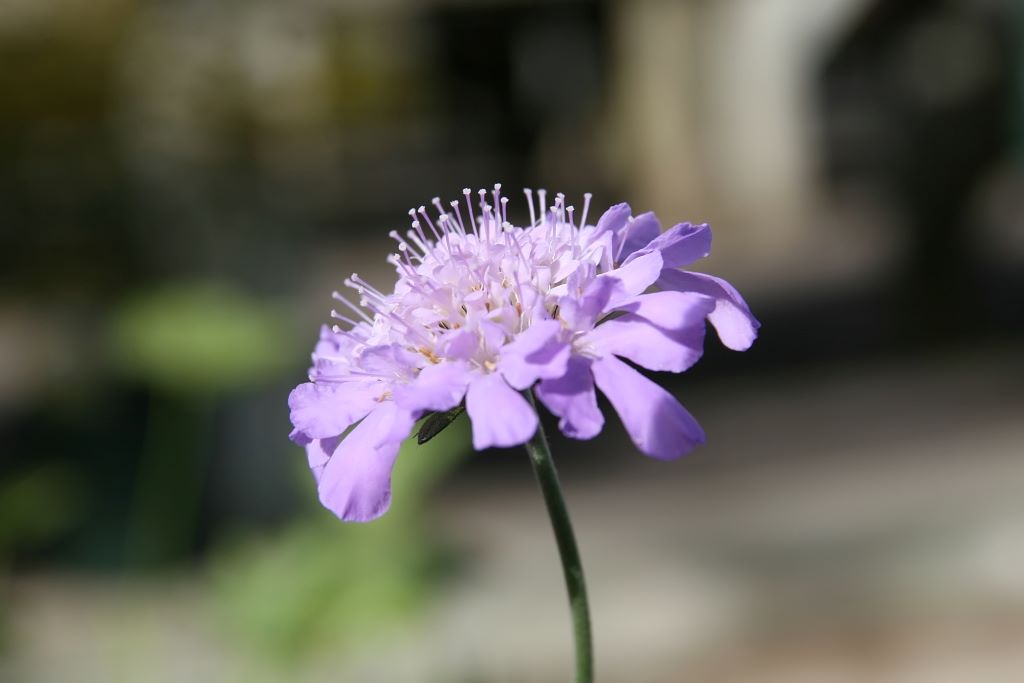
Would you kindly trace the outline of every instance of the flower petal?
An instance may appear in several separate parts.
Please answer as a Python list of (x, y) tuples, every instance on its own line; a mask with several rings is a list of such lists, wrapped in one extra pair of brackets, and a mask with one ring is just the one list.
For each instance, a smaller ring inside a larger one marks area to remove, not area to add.
[(446, 339), (443, 346), (443, 352), (446, 357), (465, 360), (471, 359), (478, 351), (480, 347), (480, 337), (476, 332), (468, 329), (463, 329), (452, 332)]
[(586, 238), (586, 249), (588, 254), (597, 258), (597, 262), (603, 270), (609, 270), (613, 267), (613, 263), (619, 243), (619, 236), (631, 213), (631, 207), (626, 203), (620, 203), (609, 208), (602, 216)]
[(559, 377), (565, 373), (571, 350), (570, 345), (559, 338), (563, 328), (557, 320), (542, 320), (533, 324), (501, 349), (498, 369), (513, 388), (522, 390), (531, 386), (539, 379), (549, 379)]
[(615, 258), (618, 261), (643, 248), (660, 235), (662, 226), (653, 212), (647, 212), (627, 222), (622, 233), (623, 242), (619, 248), (619, 255)]
[(309, 440), (336, 436), (342, 433), (355, 422), (364, 417), (376, 404), (375, 399), (385, 390), (380, 383), (358, 382), (343, 383), (305, 383), (296, 387), (289, 396), (290, 418), (294, 428), (291, 439), (305, 445)]
[(704, 316), (700, 316), (698, 325), (675, 330), (657, 327), (648, 320), (634, 314), (628, 314), (602, 324), (586, 335), (583, 341), (587, 348), (603, 357), (614, 355), (622, 356), (647, 369), (658, 371), (681, 372), (689, 368), (699, 360), (703, 352), (703, 343), (705, 331)]
[(714, 325), (723, 344), (728, 348), (739, 351), (747, 350), (756, 338), (760, 325), (737, 290), (724, 280), (710, 275), (685, 271), (664, 270), (657, 284), (662, 288), (686, 292), (696, 292), (715, 298), (716, 306), (707, 318)]
[(358, 365), (361, 370), (375, 375), (390, 376), (405, 376), (411, 378), (415, 368), (422, 364), (424, 359), (418, 354), (400, 344), (393, 343), (366, 347), (359, 352)]
[(645, 247), (625, 260), (625, 264), (647, 252), (656, 251), (662, 254), (665, 268), (673, 268), (683, 266), (705, 257), (710, 253), (712, 237), (710, 228), (707, 224), (695, 225), (688, 223), (682, 223), (671, 228), (658, 236)]
[(578, 356), (573, 356), (568, 365), (566, 373), (560, 378), (542, 380), (534, 390), (539, 400), (554, 414), (560, 418), (559, 427), (563, 434), (569, 437), (582, 440), (590, 439), (600, 433), (604, 423), (604, 418), (598, 406), (590, 366), (590, 361)]
[(342, 436), (330, 437), (332, 438), (318, 439), (312, 441), (306, 445), (306, 449), (309, 466), (313, 474), (316, 481), (319, 482), (323, 469), (342, 440)]
[(391, 472), (402, 441), (408, 434), (414, 422), (412, 414), (400, 408), (392, 402), (385, 402), (372, 412), (345, 437), (329, 457), (318, 477), (318, 489), (321, 503), (343, 520), (365, 522), (381, 516), (389, 508), (391, 497)]
[(705, 318), (715, 307), (715, 299), (693, 292), (678, 292), (670, 291), (647, 294), (635, 297), (618, 308), (626, 314), (603, 323), (582, 338), (581, 343), (600, 356), (614, 354), (624, 357), (650, 370), (680, 372), (692, 366), (702, 355), (705, 330)]
[(671, 394), (614, 356), (608, 356), (593, 362), (592, 370), (596, 384), (607, 397), (619, 415), (627, 431), (639, 450), (652, 457), (665, 460), (680, 457), (705, 441), (704, 432), (694, 418)]
[(471, 383), (467, 392), (466, 401), (467, 411), (472, 423), (473, 443), (475, 450), (482, 450), (491, 446), (508, 447), (523, 444), (531, 438), (537, 429), (538, 423), (536, 414), (524, 397), (508, 385), (501, 375), (493, 373), (480, 376)]
[(621, 304), (617, 309), (625, 313), (631, 313), (646, 319), (659, 328), (678, 330), (696, 326), (703, 326), (703, 320), (715, 307), (715, 301), (711, 296), (689, 291), (658, 291), (635, 297)]
[(407, 384), (396, 386), (393, 390), (393, 396), (396, 403), (403, 408), (412, 412), (427, 410), (432, 411), (443, 411), (453, 408), (461, 403), (471, 377), (471, 373), (468, 364), (462, 361), (448, 361), (438, 364), (434, 364), (424, 367), (413, 381)]
[(613, 308), (628, 298), (641, 294), (650, 286), (656, 282), (663, 268), (663, 261), (660, 251), (647, 251), (617, 269), (599, 275), (595, 280), (614, 279), (622, 284), (621, 292), (615, 292), (609, 300), (608, 307)]
[(505, 327), (490, 320), (482, 319), (477, 322), (477, 326), (479, 330), (483, 352), (488, 356), (492, 356), (500, 351), (506, 342), (507, 334)]
[(631, 209), (628, 203), (621, 203), (613, 206), (606, 210), (597, 222), (596, 228), (590, 237), (592, 241), (605, 233), (610, 232), (617, 235), (625, 225), (631, 214)]
[(582, 295), (576, 295), (577, 288), (571, 288), (572, 293), (562, 296), (559, 300), (559, 317), (564, 320), (571, 330), (582, 331), (592, 328), (596, 322), (605, 312), (611, 308), (610, 303), (629, 300), (630, 296), (626, 293), (622, 282), (614, 278), (604, 278), (596, 277), (591, 280)]
[(314, 356), (329, 355), (338, 353), (348, 339), (336, 333), (327, 325), (321, 325), (319, 338), (316, 344), (313, 352)]

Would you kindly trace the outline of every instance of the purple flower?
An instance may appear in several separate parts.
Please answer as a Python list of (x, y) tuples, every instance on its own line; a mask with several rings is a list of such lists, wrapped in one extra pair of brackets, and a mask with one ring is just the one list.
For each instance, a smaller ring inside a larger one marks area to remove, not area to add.
[(638, 449), (651, 457), (673, 460), (704, 441), (703, 429), (674, 397), (624, 361), (650, 370), (680, 372), (692, 366), (702, 355), (705, 321), (710, 321), (727, 347), (744, 351), (755, 340), (758, 323), (737, 291), (720, 278), (678, 269), (709, 254), (711, 234), (707, 225), (680, 224), (664, 232), (651, 212), (633, 218), (628, 204), (613, 205), (594, 225), (587, 224), (589, 193), (579, 218), (559, 193), (549, 208), (546, 193), (526, 190), (531, 222), (522, 228), (507, 221), (507, 201), (497, 184), (492, 192), (479, 191), (475, 208), (470, 190), (446, 208), (435, 198), (435, 218), (424, 207), (411, 211), (412, 227), (404, 236), (392, 231), (399, 248), (388, 260), (396, 269), (397, 281), (391, 293), (379, 291), (354, 274), (344, 283), (358, 293), (355, 302), (335, 292), (344, 309), (331, 314), (346, 326), (323, 327), (308, 381), (290, 393), (292, 440), (305, 446), (322, 503), (343, 520), (367, 521), (384, 514), (390, 503), (390, 474), (401, 443), (421, 416), (466, 405), (475, 449), (516, 446), (531, 439), (539, 420), (521, 392), (532, 387), (541, 403), (558, 418), (561, 431), (572, 439), (591, 439), (601, 431), (604, 421), (595, 396), (598, 389), (608, 398)]

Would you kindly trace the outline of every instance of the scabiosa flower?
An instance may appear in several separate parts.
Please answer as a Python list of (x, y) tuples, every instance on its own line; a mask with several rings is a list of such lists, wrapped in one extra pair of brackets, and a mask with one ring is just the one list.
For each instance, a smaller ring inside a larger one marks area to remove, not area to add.
[(400, 446), (419, 417), (464, 405), (471, 422), (474, 448), (508, 447), (526, 443), (538, 428), (538, 416), (521, 392), (529, 388), (558, 419), (561, 432), (575, 439), (591, 439), (605, 424), (594, 389), (604, 392), (640, 451), (659, 460), (679, 457), (704, 441), (703, 429), (676, 399), (625, 361), (653, 371), (682, 372), (702, 355), (706, 319), (712, 323), (726, 347), (744, 351), (755, 340), (758, 324), (738, 292), (722, 279), (678, 269), (709, 254), (712, 235), (707, 225), (679, 224), (664, 232), (652, 212), (633, 217), (627, 203), (610, 207), (595, 224), (587, 224), (591, 196), (587, 194), (579, 217), (559, 192), (549, 207), (546, 192), (525, 190), (530, 221), (524, 228), (511, 225), (499, 184), (490, 192), (464, 190), (464, 201), (444, 205), (435, 197), (433, 218), (424, 206), (410, 211), (411, 230), (391, 233), (398, 250), (387, 259), (396, 269), (397, 281), (391, 293), (380, 291), (355, 274), (344, 282), (357, 296), (334, 295), (344, 308), (331, 314), (342, 324), (322, 328), (308, 382), (298, 386), (289, 396), (294, 441), (305, 446), (322, 503), (343, 520), (366, 521), (382, 515), (390, 504), (390, 474)]

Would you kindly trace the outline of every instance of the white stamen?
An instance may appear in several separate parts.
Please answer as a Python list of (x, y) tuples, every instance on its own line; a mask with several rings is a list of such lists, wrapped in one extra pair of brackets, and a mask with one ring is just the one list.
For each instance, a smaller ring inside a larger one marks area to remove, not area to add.
[(586, 225), (586, 220), (588, 215), (590, 204), (591, 204), (592, 194), (588, 192), (589, 193), (584, 193), (584, 205), (583, 210), (580, 221), (580, 229), (583, 229)]
[(419, 206), (418, 212), (420, 215), (426, 222), (431, 231), (435, 237), (436, 241), (441, 242), (441, 236), (437, 229), (435, 228), (434, 224), (427, 213), (424, 206)]
[[(432, 251), (427, 244), (426, 240), (421, 238), (422, 233), (418, 234), (413, 230), (409, 230), (406, 234), (410, 241), (418, 247), (423, 253), (426, 258)], [(414, 227), (418, 228), (418, 222), (414, 222)]]
[(470, 199), (471, 191), (469, 188), (464, 188), (463, 193), (472, 229), (474, 235), (478, 237), (478, 232)]
[(344, 304), (363, 319), (366, 322), (372, 324), (373, 320), (358, 306), (354, 304), (350, 301), (338, 291), (334, 291), (332, 294), (332, 298), (339, 301)]
[(466, 234), (465, 224), (462, 217), (458, 200), (454, 200), (450, 202), (450, 206), (454, 209), (457, 219), (460, 230), (463, 236), (467, 235)]
[[(407, 212), (411, 220), (411, 225), (418, 234), (421, 239), (423, 244), (429, 243), (429, 240), (424, 233), (420, 224), (416, 217), (416, 209), (411, 209)], [(429, 249), (424, 249), (425, 254)]]

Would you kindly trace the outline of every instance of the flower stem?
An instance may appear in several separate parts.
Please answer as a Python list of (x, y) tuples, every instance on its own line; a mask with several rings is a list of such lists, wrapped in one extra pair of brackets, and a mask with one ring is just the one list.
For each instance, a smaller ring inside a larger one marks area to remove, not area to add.
[[(573, 622), (576, 654), (576, 683), (593, 683), (593, 657), (590, 618), (582, 565), (568, 511), (547, 440), (542, 427), (538, 425), (537, 431), (526, 445), (534, 471), (543, 495), (553, 529), (563, 568)], [(524, 392), (536, 412), (536, 404), (531, 390)]]

